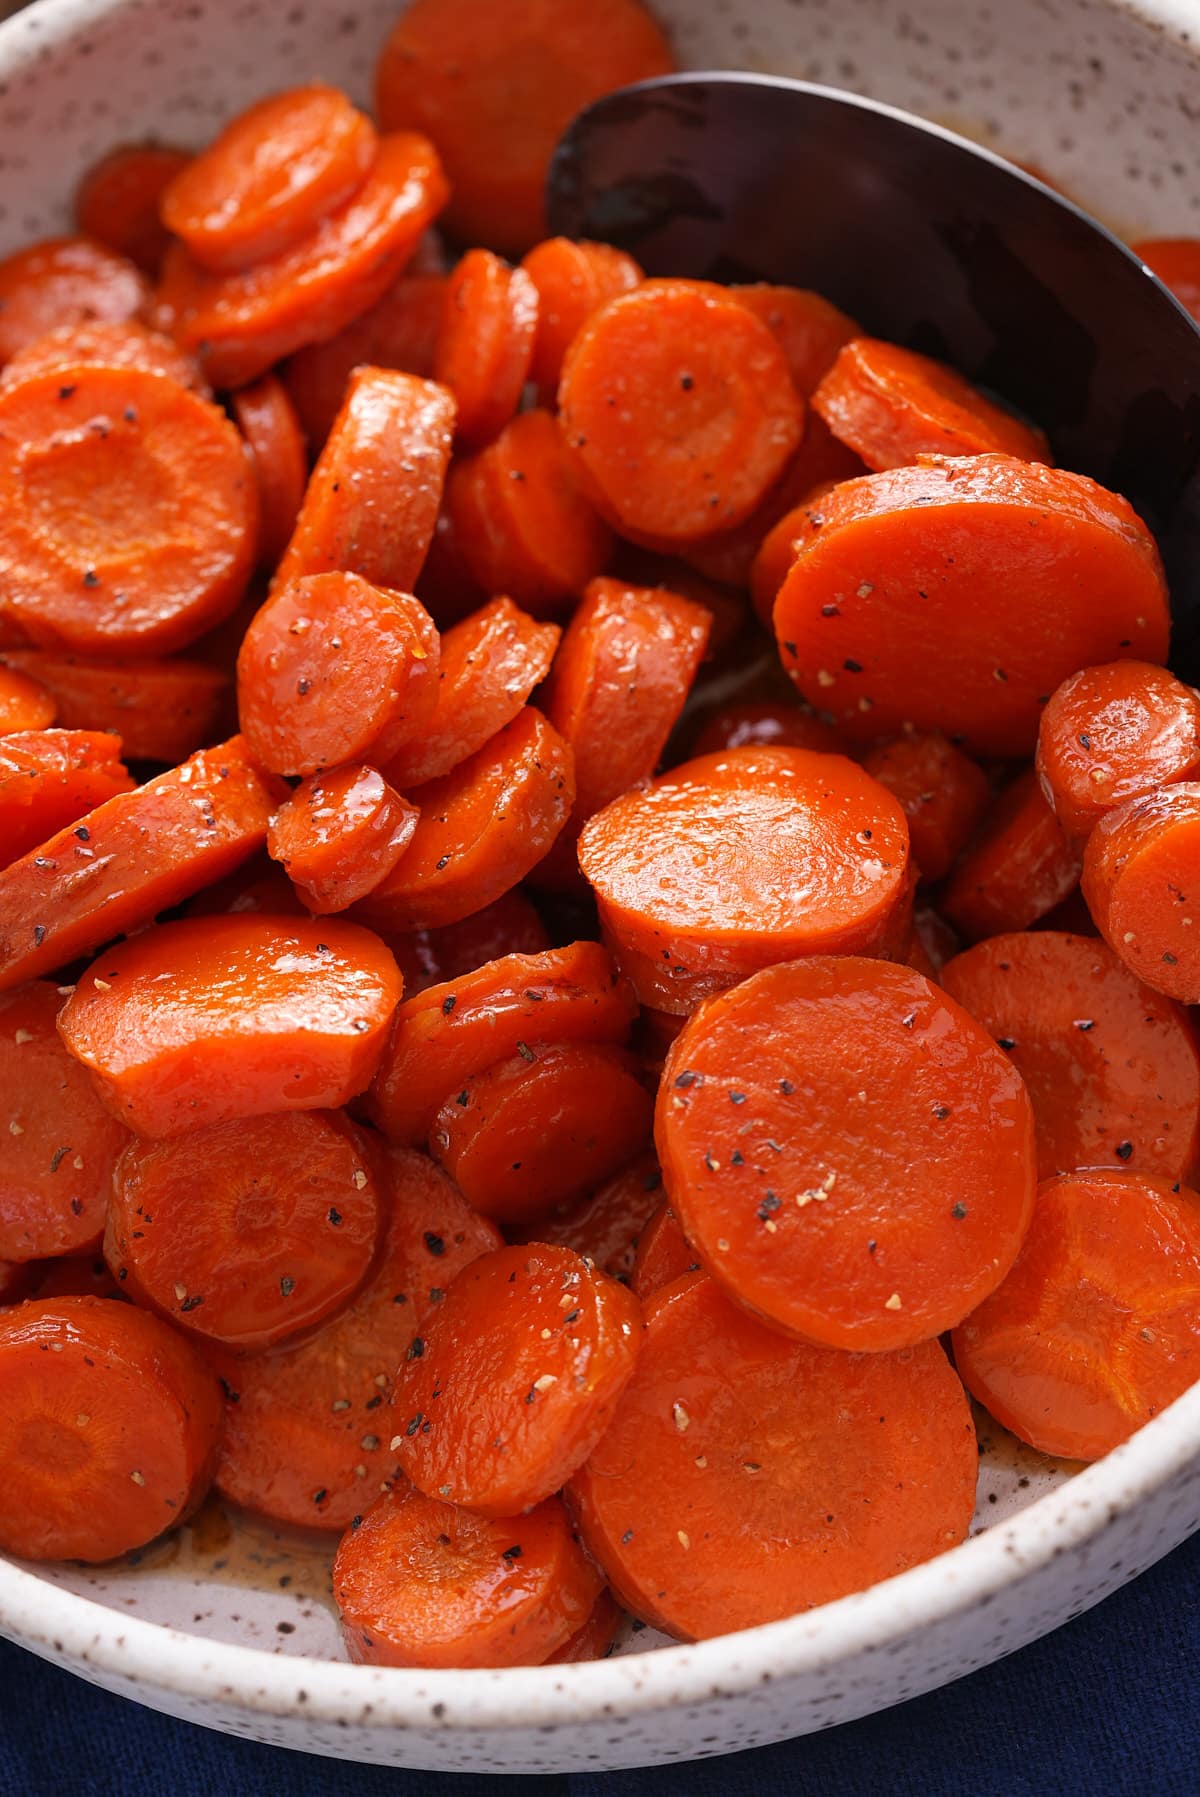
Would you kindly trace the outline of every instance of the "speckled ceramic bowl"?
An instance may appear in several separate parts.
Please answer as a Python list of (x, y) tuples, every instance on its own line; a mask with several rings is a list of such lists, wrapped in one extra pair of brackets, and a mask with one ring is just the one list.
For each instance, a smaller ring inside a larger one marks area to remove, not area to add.
[[(1094, 1604), (1200, 1527), (1200, 1386), (1102, 1462), (1082, 1471), (1024, 1450), (981, 1416), (981, 1496), (973, 1539), (940, 1559), (854, 1597), (790, 1620), (690, 1647), (664, 1645), (644, 1631), (607, 1662), (498, 1672), (430, 1673), (353, 1668), (340, 1658), (324, 1554), (204, 1511), (189, 1529), (119, 1567), (26, 1568), (0, 1560), (0, 1631), (101, 1685), (161, 1709), (236, 1734), (347, 1759), (447, 1769), (533, 1772), (627, 1766), (719, 1754), (818, 1729), (887, 1706), (990, 1662)], [(1159, 234), (1200, 232), (1200, 68), (1189, 37), (1200, 28), (1197, 0), (992, 0), (655, 0), (686, 65), (742, 67), (839, 83), (939, 119), (1042, 165), (1118, 226)], [(201, 142), (226, 115), (266, 90), (319, 75), (362, 96), (397, 0), (44, 0), (0, 28), (0, 250), (62, 226), (75, 175), (114, 140), (148, 134)]]

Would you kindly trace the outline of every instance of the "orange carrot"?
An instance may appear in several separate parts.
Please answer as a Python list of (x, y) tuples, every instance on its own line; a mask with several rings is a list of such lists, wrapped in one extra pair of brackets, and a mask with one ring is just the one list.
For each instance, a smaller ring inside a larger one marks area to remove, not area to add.
[(844, 345), (861, 336), (860, 327), (851, 318), (816, 292), (792, 287), (759, 283), (733, 286), (730, 294), (772, 330), (783, 349), (794, 385), (804, 400), (810, 398), (837, 358)]
[(986, 819), (981, 836), (958, 865), (942, 896), (941, 907), (950, 924), (968, 941), (1028, 927), (1070, 895), (1079, 877), (1081, 857), (1048, 805), (1033, 770), (1026, 770), (1004, 791)]
[(133, 319), (143, 311), (148, 299), (148, 285), (132, 262), (86, 237), (63, 236), (31, 244), (0, 261), (0, 364), (5, 363), (33, 341), (60, 326)]
[(1200, 846), (1200, 782), (1179, 782), (1129, 800), (1107, 814), (1090, 834), (1084, 854), (1082, 892), (1102, 937), (1134, 974), (1152, 988), (1186, 1004), (1200, 1003), (1200, 950), (1194, 941), (1197, 853)]
[(212, 738), (220, 720), (229, 683), (221, 671), (184, 658), (129, 662), (98, 661), (42, 650), (0, 651), (0, 661), (15, 675), (34, 680), (52, 696), (61, 726), (72, 731), (110, 731), (121, 738), (123, 753), (131, 759), (178, 763)]
[(159, 208), (163, 192), (191, 159), (189, 151), (151, 141), (116, 145), (86, 170), (75, 191), (74, 210), (79, 232), (130, 261), (150, 277), (156, 276), (169, 243), (169, 231), (161, 220)]
[(434, 377), (452, 390), (457, 406), (457, 435), (460, 442), (477, 445), (490, 441), (517, 411), (530, 370), (538, 315), (538, 294), (534, 283), (522, 267), (513, 268), (486, 249), (468, 250), (448, 280), (434, 358)]
[[(797, 503), (782, 513), (759, 540), (750, 568), (748, 580), (754, 609), (761, 622), (771, 629), (775, 602), (796, 557), (798, 543), (820, 529), (825, 519), (820, 504), (833, 490), (838, 482), (824, 478), (803, 491)], [(855, 478), (849, 472), (843, 478)]]
[(806, 706), (785, 700), (743, 703), (725, 706), (710, 715), (692, 747), (694, 756), (706, 756), (728, 750), (764, 746), (795, 747), (822, 753), (840, 753), (841, 745), (834, 731)]
[(308, 916), (295, 887), (281, 867), (270, 861), (265, 854), (254, 854), (234, 872), (204, 888), (183, 907), (183, 916), (264, 914), (274, 916)]
[(373, 306), (345, 326), (335, 336), (302, 348), (286, 362), (281, 373), (309, 444), (315, 449), (322, 447), (341, 407), (353, 369), (363, 365), (394, 369), (425, 378), (432, 376), (435, 345), (447, 280), (441, 275), (405, 271)]
[(556, 405), (559, 377), (568, 348), (583, 325), (604, 303), (637, 286), (643, 278), (641, 269), (631, 256), (608, 244), (557, 237), (540, 242), (524, 256), (521, 265), (534, 284), (538, 295), (537, 327), (530, 375), (537, 387), (539, 403), (552, 409)]
[(1067, 834), (1081, 839), (1113, 808), (1164, 785), (1195, 779), (1200, 772), (1200, 695), (1164, 668), (1132, 661), (1122, 661), (1080, 671), (1058, 687), (1041, 715), (1036, 765), (1044, 794)]
[(645, 1303), (655, 1292), (701, 1267), (700, 1263), (686, 1238), (672, 1209), (666, 1201), (659, 1205), (640, 1236), (630, 1283), (637, 1296)]
[(314, 774), (303, 780), (272, 820), (267, 839), (269, 854), (283, 865), (309, 911), (319, 914), (343, 910), (381, 883), (401, 859), (415, 832), (420, 812), (400, 796), (374, 768), (349, 763), (326, 774)]
[(477, 912), (451, 925), (408, 933), (395, 932), (384, 934), (404, 974), (406, 997), (412, 997), (434, 986), (471, 974), (491, 961), (510, 955), (537, 955), (551, 948), (550, 937), (534, 905), (517, 889), (513, 889)]
[(20, 669), (0, 660), (0, 739), (13, 734), (45, 730), (55, 722), (57, 711), (55, 698), (46, 685)]
[(258, 562), (273, 569), (292, 537), (302, 501), (308, 473), (305, 447), (298, 420), (286, 389), (275, 375), (267, 375), (231, 396), (232, 414), (247, 444), (255, 473), (259, 505)]
[(32, 1296), (43, 1299), (66, 1297), (92, 1297), (119, 1300), (125, 1296), (113, 1278), (101, 1254), (97, 1253), (89, 1256), (64, 1256), (23, 1269), (37, 1277)]
[(938, 733), (902, 736), (864, 757), (863, 768), (898, 799), (908, 820), (911, 851), (922, 879), (933, 882), (943, 877), (964, 849), (989, 805), (990, 789), (986, 774), (977, 764)]
[(204, 398), (212, 397), (195, 359), (180, 349), (170, 338), (132, 319), (121, 321), (99, 321), (62, 325), (36, 338), (9, 359), (0, 375), (0, 388), (7, 388), (36, 375), (84, 365), (112, 368), (132, 367), (166, 375)]
[(629, 1284), (642, 1233), (661, 1204), (662, 1178), (655, 1155), (647, 1148), (582, 1199), (562, 1205), (519, 1230), (519, 1238), (568, 1247), (586, 1257), (608, 1276)]
[(121, 759), (121, 742), (118, 736), (99, 732), (33, 728), (0, 736), (0, 866), (16, 861), (117, 794), (130, 792), (134, 785)]
[(606, 1588), (600, 1594), (587, 1621), (563, 1646), (550, 1655), (544, 1664), (562, 1664), (603, 1659), (611, 1653), (620, 1635), (625, 1618), (624, 1613)]

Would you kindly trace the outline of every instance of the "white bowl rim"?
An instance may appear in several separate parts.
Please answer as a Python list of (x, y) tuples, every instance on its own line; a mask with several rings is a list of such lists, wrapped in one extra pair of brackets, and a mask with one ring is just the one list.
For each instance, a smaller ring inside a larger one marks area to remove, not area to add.
[[(814, 1673), (943, 1621), (1034, 1575), (1055, 1557), (1083, 1545), (1181, 1472), (1200, 1454), (1200, 1389), (1198, 1383), (1119, 1447), (1019, 1513), (931, 1561), (834, 1603), (733, 1635), (605, 1660), (552, 1666), (459, 1671), (380, 1668), (271, 1652), (192, 1634), (142, 1619), (66, 1589), (0, 1557), (0, 1630), (22, 1644), (110, 1676), (198, 1701), (275, 1717), (301, 1713), (315, 1721), (389, 1728), (497, 1731), (575, 1724), (734, 1697), (759, 1685)], [(129, 0), (40, 0), (0, 23), (0, 73), (9, 80), (52, 43), (125, 10)], [(1194, 0), (1112, 0), (1112, 4), (1196, 54), (1198, 37)]]

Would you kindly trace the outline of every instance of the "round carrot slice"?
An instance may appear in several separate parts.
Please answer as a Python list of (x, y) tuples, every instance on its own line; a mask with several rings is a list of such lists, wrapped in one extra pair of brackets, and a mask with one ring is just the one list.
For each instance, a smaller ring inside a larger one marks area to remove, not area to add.
[(896, 469), (844, 483), (820, 501), (821, 525), (800, 538), (795, 560), (775, 603), (774, 622), (785, 665), (805, 697), (825, 711), (854, 741), (871, 740), (905, 729), (940, 730), (970, 752), (1010, 756), (1031, 752), (1042, 706), (1060, 682), (1082, 666), (1119, 657), (1165, 661), (1169, 621), (1161, 562), (1150, 534), (1125, 501), (1084, 477), (1001, 455)]
[(1200, 782), (1180, 782), (1130, 800), (1107, 814), (1089, 836), (1083, 860), (1083, 893), (1100, 933), (1123, 962), (1147, 985), (1186, 1004), (1200, 1003), (1200, 947), (1194, 939), (1200, 843)]
[(686, 1238), (670, 1205), (664, 1202), (660, 1204), (639, 1237), (635, 1261), (630, 1281), (633, 1291), (644, 1302), (654, 1293), (687, 1274), (700, 1269), (700, 1263)]
[(323, 445), (342, 405), (353, 370), (362, 365), (399, 370), (421, 378), (431, 376), (447, 281), (442, 274), (422, 274), (405, 271), (373, 306), (327, 340), (304, 347), (289, 359), (281, 373), (309, 444), (316, 450)]
[(393, 784), (404, 789), (444, 776), (516, 718), (535, 687), (547, 676), (561, 633), (555, 624), (535, 621), (507, 598), (500, 597), (447, 630), (442, 639), (435, 711), (423, 731), (390, 760), (385, 772)]
[(579, 331), (564, 362), (559, 395), (562, 427), (599, 509), (618, 530), (675, 544), (736, 525), (754, 509), (800, 443), (804, 407), (792, 383), (784, 354), (770, 330), (724, 290), (699, 281), (650, 282), (608, 303)]
[(1034, 462), (1050, 461), (1045, 435), (990, 400), (950, 366), (891, 343), (860, 336), (843, 346), (813, 395), (812, 403), (837, 437), (855, 451), (871, 470), (882, 470), (913, 464), (923, 455), (971, 456), (995, 452)]
[(86, 822), (70, 824), (0, 873), (0, 991), (58, 967), (119, 934), (135, 930), (213, 881), (227, 875), (264, 842), (277, 795), (248, 757), (240, 738), (234, 738), (132, 791), (122, 790), (86, 815)]
[(63, 325), (38, 337), (8, 360), (0, 377), (0, 388), (7, 388), (36, 375), (84, 365), (118, 368), (131, 367), (165, 375), (204, 397), (211, 397), (196, 361), (161, 333), (132, 319), (123, 321), (101, 321)]
[(1200, 322), (1200, 240), (1193, 238), (1143, 240), (1133, 243), (1131, 249), (1171, 291), (1183, 306)]
[(544, 1664), (575, 1663), (603, 1659), (611, 1653), (621, 1632), (626, 1616), (606, 1588), (600, 1594), (586, 1623), (559, 1649), (550, 1655)]
[(568, 348), (582, 326), (604, 303), (637, 286), (643, 278), (642, 270), (629, 254), (608, 244), (557, 237), (540, 242), (524, 256), (521, 266), (533, 283), (537, 293), (537, 325), (530, 375), (537, 386), (540, 404), (553, 408), (556, 403), (559, 378)]
[(399, 371), (367, 367), (353, 373), (342, 406), (310, 477), (293, 533), (278, 566), (276, 585), (301, 575), (346, 570), (378, 585), (409, 593), (422, 567), (434, 529), (450, 452), (454, 413), (454, 400), (444, 388)]
[(1200, 772), (1200, 694), (1162, 667), (1134, 661), (1122, 661), (1080, 671), (1057, 688), (1042, 714), (1037, 745), (1037, 768), (1043, 791), (1066, 832), (1084, 838), (1108, 811), (1129, 800), (1176, 781), (1193, 781)]
[(76, 220), (80, 233), (129, 260), (150, 277), (156, 276), (171, 238), (160, 216), (160, 201), (165, 190), (192, 158), (188, 151), (153, 141), (116, 145), (88, 168), (76, 189), (74, 203)]
[(0, 477), (9, 499), (0, 516), (0, 555), (6, 570), (5, 609), (36, 645), (112, 655), (130, 648), (149, 653), (183, 647), (231, 611), (247, 582), (253, 557), (258, 505), (238, 432), (217, 408), (167, 377), (144, 369), (78, 366), (41, 374), (0, 393)]
[(382, 762), (427, 725), (436, 705), (440, 642), (433, 622), (415, 597), (377, 587), (355, 573), (326, 573), (290, 579), (279, 585), (251, 622), (238, 655), (239, 717), (247, 742), (262, 764), (281, 774), (300, 775), (373, 755)]
[(653, 1118), (653, 1101), (637, 1077), (636, 1064), (626, 1052), (609, 1044), (570, 1043), (521, 1048), (518, 1053), (465, 1080), (459, 1090), (446, 1096), (430, 1129), (429, 1148), (477, 1210), (500, 1221), (526, 1223), (610, 1176), (649, 1140)]
[(319, 82), (269, 95), (237, 115), (206, 148), (177, 173), (162, 195), (161, 216), (168, 229), (183, 240), (196, 261), (218, 271), (239, 270), (289, 250), (315, 230), (325, 216), (351, 198), (363, 185), (376, 155), (377, 137), (370, 120), (338, 89)]
[(416, 1489), (488, 1516), (502, 1517), (526, 1510), (558, 1490), (596, 1447), (634, 1370), (641, 1336), (641, 1309), (633, 1294), (566, 1247), (535, 1244), (507, 1247), (476, 1260), (458, 1275), (422, 1336), (420, 1354), (408, 1358), (399, 1373), (394, 1404), (397, 1433), (392, 1447)]
[(501, 19), (490, 0), (417, 0), (399, 18), (385, 44), (376, 71), (377, 112), (385, 130), (407, 127), (427, 131), (439, 145), (453, 189), (446, 222), (457, 237), (519, 255), (545, 233), (545, 184), (552, 151), (570, 119), (593, 99), (629, 82), (669, 72), (674, 64), (663, 32), (637, 0), (595, 0), (585, 9), (564, 13), (558, 0), (528, 0)]
[[(825, 520), (821, 504), (838, 483), (829, 479), (822, 479), (803, 491), (798, 502), (782, 513), (758, 541), (750, 568), (748, 583), (755, 612), (763, 624), (771, 629), (776, 599), (796, 557), (798, 542), (820, 529)], [(841, 478), (854, 478), (858, 471), (850, 471)]]
[(1191, 1178), (1200, 1152), (1200, 1049), (1187, 1015), (1174, 1003), (1144, 987), (1100, 940), (1063, 932), (1042, 931), (995, 936), (945, 963), (938, 977), (945, 990), (980, 1022), (1011, 1057), (1032, 1098), (1037, 1126), (1039, 1178), (1088, 1166), (1120, 1167), (1166, 1179)]
[(108, 951), (83, 977), (61, 1013), (59, 1028), (69, 1051), (91, 1071), (105, 1105), (142, 1136), (160, 1137), (273, 1111), (339, 1107), (368, 1086), (403, 984), (390, 953), (367, 931), (339, 920), (275, 919), (251, 916), (200, 917), (156, 926)]
[(1106, 1454), (1185, 1391), (1200, 1374), (1200, 1194), (1146, 1175), (1096, 1170), (1048, 1180), (1039, 1189), (1032, 1227), (1017, 1262), (999, 1289), (953, 1333), (955, 1361), (967, 1386), (1004, 1427), (1045, 1453), (1090, 1461)]
[(63, 997), (54, 985), (36, 982), (0, 997), (0, 1080), (6, 1124), (0, 1166), (0, 1257), (11, 1263), (84, 1252), (101, 1233), (113, 1167), (127, 1134), (102, 1106), (86, 1073), (66, 1051), (55, 1028)]
[(906, 899), (907, 824), (898, 802), (845, 757), (783, 747), (736, 749), (688, 762), (644, 788), (617, 800), (585, 825), (579, 844), (579, 864), (595, 891), (606, 936), (642, 1002), (666, 1011), (683, 1011), (759, 968), (807, 954), (871, 952), (884, 945)]
[(712, 1280), (693, 1274), (650, 1300), (639, 1362), (609, 1430), (568, 1489), (585, 1544), (602, 1566), (620, 1600), (637, 1615), (682, 1639), (701, 1639), (784, 1617), (847, 1595), (937, 1555), (965, 1538), (974, 1509), (978, 1459), (974, 1427), (963, 1389), (936, 1341), (894, 1353), (838, 1354), (784, 1339), (729, 1303)]
[(528, 705), (478, 751), (420, 790), (421, 814), (411, 845), (394, 872), (362, 902), (361, 913), (368, 922), (377, 917), (383, 927), (408, 931), (462, 920), (518, 884), (543, 857), (567, 821), (575, 795), (571, 751), (538, 710)]
[[(988, 806), (991, 791), (986, 774), (977, 764), (938, 733), (916, 734), (897, 738), (863, 758), (863, 768), (898, 799), (908, 821), (911, 851), (922, 879), (933, 882), (942, 878), (965, 848)], [(1036, 873), (1036, 868), (1023, 866), (1021, 872)]]
[(130, 661), (99, 661), (42, 650), (0, 651), (0, 660), (13, 672), (34, 680), (52, 696), (61, 726), (73, 732), (112, 732), (121, 739), (122, 752), (131, 759), (178, 764), (213, 737), (221, 720), (230, 681), (221, 671), (196, 660), (179, 658)]
[(330, 338), (377, 302), (399, 275), (446, 198), (447, 184), (429, 140), (412, 133), (398, 133), (379, 139), (378, 153), (363, 185), (306, 236), (274, 257), (245, 270), (220, 273), (202, 268), (181, 245), (173, 245), (165, 259), (155, 315), (184, 348), (195, 351), (214, 386), (234, 388), (254, 380), (281, 358), (309, 344)]
[(551, 939), (535, 906), (516, 888), (477, 912), (455, 924), (408, 933), (396, 932), (385, 936), (404, 974), (406, 996), (412, 997), (431, 987), (470, 974), (490, 962), (511, 955), (537, 955), (551, 948)]
[(283, 553), (293, 533), (304, 494), (308, 471), (306, 451), (298, 420), (285, 387), (276, 376), (269, 374), (230, 397), (234, 419), (248, 446), (256, 478), (259, 506), (258, 559), (264, 567), (273, 568)]
[(654, 1151), (645, 1150), (582, 1199), (557, 1207), (545, 1216), (509, 1234), (522, 1239), (565, 1246), (586, 1257), (610, 1277), (629, 1283), (641, 1234), (661, 1204), (662, 1177)]
[(0, 261), (0, 363), (5, 363), (37, 338), (60, 326), (134, 319), (144, 308), (148, 299), (148, 285), (130, 260), (85, 237), (62, 236), (31, 244)]
[(360, 1133), (335, 1113), (292, 1112), (246, 1119), (192, 1132), (171, 1142), (130, 1142), (116, 1164), (105, 1232), (105, 1260), (131, 1295), (187, 1330), (242, 1349), (262, 1349), (303, 1332), (344, 1307), (369, 1272), (379, 1235), (380, 1206), (366, 1145)]
[(656, 1119), (656, 1141), (670, 1204), (705, 1265), (739, 1301), (784, 1329), (822, 1346), (873, 1351), (911, 1346), (962, 1320), (1005, 1276), (1028, 1226), (1035, 1188), (1034, 1118), (1020, 1075), (978, 1021), (911, 968), (857, 958), (821, 957), (768, 969), (705, 1005), (684, 1027), (664, 1065)]
[(159, 1319), (102, 1299), (82, 1297), (30, 1302), (0, 1316), (0, 1546), (25, 1559), (103, 1561), (144, 1544), (187, 1517), (209, 1485), (220, 1432), (220, 1388), (193, 1348)]
[(412, 840), (420, 813), (391, 787), (374, 768), (350, 764), (303, 780), (273, 819), (268, 834), (268, 852), (285, 867), (310, 912), (320, 914), (339, 911), (365, 896), (392, 871)]
[(16, 733), (45, 730), (54, 723), (56, 716), (55, 698), (45, 685), (13, 666), (0, 664), (0, 738)]
[(845, 313), (817, 293), (808, 290), (764, 283), (732, 286), (729, 293), (769, 327), (783, 349), (795, 388), (807, 401), (837, 359), (839, 351), (853, 339), (861, 337), (860, 327)]
[(450, 526), (472, 577), (485, 592), (505, 593), (536, 614), (565, 607), (606, 564), (612, 548), (611, 534), (580, 485), (580, 477), (552, 414), (534, 409), (516, 416), (488, 447), (455, 463), (449, 474), (446, 498)]
[(333, 1570), (334, 1595), (350, 1660), (367, 1665), (461, 1668), (541, 1664), (585, 1627), (602, 1586), (600, 1575), (577, 1543), (563, 1505), (551, 1497), (527, 1515), (493, 1518), (474, 1516), (450, 1504), (411, 1490), (383, 1495), (340, 1543)]
[(105, 732), (30, 728), (0, 736), (0, 866), (19, 859), (115, 795), (131, 792), (134, 784), (121, 759), (121, 738)]
[(841, 745), (835, 732), (808, 707), (783, 700), (739, 703), (722, 707), (707, 719), (694, 744), (693, 756), (707, 756), (729, 750), (767, 746), (795, 747), (822, 753), (840, 753)]
[(486, 249), (468, 250), (448, 280), (434, 359), (434, 377), (452, 390), (457, 404), (457, 435), (461, 442), (479, 444), (489, 442), (516, 412), (530, 371), (538, 313), (538, 292), (532, 280), (522, 267), (513, 268)]
[(942, 896), (941, 909), (957, 932), (969, 941), (1029, 927), (1067, 898), (1078, 882), (1082, 857), (1046, 801), (1033, 770), (1027, 769), (1004, 791), (985, 822), (982, 834), (957, 867)]
[(400, 1007), (369, 1100), (373, 1120), (394, 1142), (414, 1144), (426, 1138), (444, 1096), (497, 1062), (520, 1052), (531, 1038), (564, 1042), (620, 1043), (626, 1039), (638, 1009), (631, 991), (619, 978), (606, 951), (597, 942), (581, 941), (539, 954), (511, 954), (406, 1000)]
[(366, 1284), (347, 1308), (300, 1344), (240, 1359), (229, 1353), (218, 1354), (228, 1403), (216, 1483), (226, 1499), (285, 1525), (341, 1530), (364, 1512), (399, 1472), (390, 1441), (394, 1426), (391, 1409), (396, 1372), (416, 1336), (442, 1303), (455, 1275), (477, 1257), (502, 1245), (495, 1227), (470, 1209), (444, 1174), (424, 1156), (399, 1149), (379, 1155), (375, 1173), (384, 1202), (385, 1236), (376, 1266)]

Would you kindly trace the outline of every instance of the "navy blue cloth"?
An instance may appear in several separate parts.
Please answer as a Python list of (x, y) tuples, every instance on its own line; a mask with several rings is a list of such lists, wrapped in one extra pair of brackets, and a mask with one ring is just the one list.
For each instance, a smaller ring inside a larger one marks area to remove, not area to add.
[[(1103, 1605), (1019, 1654), (942, 1690), (871, 1718), (791, 1743), (691, 1766), (528, 1781), (538, 1797), (988, 1797), (1198, 1797), (1200, 1783), (1200, 1535)], [(0, 1644), (0, 1797), (363, 1797), (497, 1797), (512, 1786), (488, 1778), (394, 1771), (316, 1759), (234, 1740), (159, 1716), (94, 1689), (6, 1644)]]

